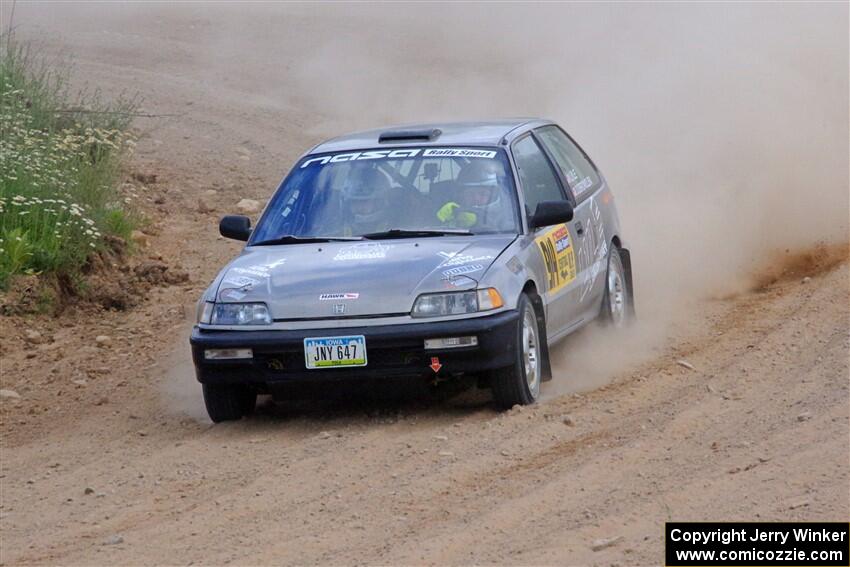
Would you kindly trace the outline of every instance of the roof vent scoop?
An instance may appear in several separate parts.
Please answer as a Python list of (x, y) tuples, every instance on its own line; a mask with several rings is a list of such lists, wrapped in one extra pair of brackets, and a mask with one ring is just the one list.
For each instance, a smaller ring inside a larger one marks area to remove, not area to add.
[(436, 129), (416, 130), (393, 130), (384, 132), (380, 134), (378, 139), (379, 143), (417, 142), (426, 142), (435, 140), (441, 135), (442, 130)]

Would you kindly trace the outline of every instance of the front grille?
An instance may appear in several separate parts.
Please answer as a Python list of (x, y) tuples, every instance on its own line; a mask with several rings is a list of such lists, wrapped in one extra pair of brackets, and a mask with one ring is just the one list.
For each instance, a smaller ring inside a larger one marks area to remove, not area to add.
[[(399, 349), (374, 348), (367, 350), (367, 361), (368, 367), (374, 369), (403, 368), (414, 368), (418, 366), (426, 367), (426, 357), (422, 351)], [(303, 350), (295, 351), (260, 353), (255, 353), (255, 362), (261, 365), (266, 371), (274, 373), (282, 373), (306, 370)]]
[(272, 321), (277, 322), (303, 322), (326, 321), (355, 320), (363, 320), (389, 318), (402, 317), (410, 315), (410, 312), (402, 312), (398, 313), (367, 314), (357, 315), (346, 315), (334, 316), (314, 317), (292, 318), (277, 318)]

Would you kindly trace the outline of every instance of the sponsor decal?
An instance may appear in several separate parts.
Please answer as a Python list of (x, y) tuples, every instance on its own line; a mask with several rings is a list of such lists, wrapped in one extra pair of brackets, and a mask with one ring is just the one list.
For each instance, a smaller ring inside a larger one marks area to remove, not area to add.
[(388, 250), (393, 246), (376, 242), (374, 243), (360, 243), (344, 247), (339, 250), (332, 260), (337, 261), (364, 260), (375, 259), (382, 259), (386, 257)]
[(239, 274), (249, 276), (254, 276), (258, 278), (264, 279), (270, 277), (270, 272), (268, 267), (264, 265), (254, 265), (256, 266), (240, 267), (234, 267), (231, 271), (236, 274)]
[(578, 196), (580, 195), (590, 188), (593, 184), (591, 178), (586, 176), (580, 182), (576, 184), (572, 187), (575, 195)]
[(243, 291), (239, 289), (235, 288), (229, 288), (222, 290), (219, 294), (219, 299), (223, 301), (229, 300), (234, 301), (239, 301), (243, 299), (247, 294)]
[(319, 301), (340, 300), (355, 300), (359, 298), (359, 293), (324, 293), (319, 296)]
[(478, 284), (477, 280), (467, 275), (453, 275), (442, 278), (443, 286), (446, 289), (456, 289), (465, 286), (473, 286)]
[(436, 148), (424, 150), (423, 157), (459, 157), (482, 158), (495, 158), (497, 154), (496, 151), (462, 148)]
[(218, 296), (220, 300), (224, 301), (228, 300), (233, 301), (239, 301), (246, 297), (248, 294), (261, 280), (252, 277), (241, 275), (236, 275), (232, 272), (240, 272), (248, 270), (248, 272), (263, 278), (268, 278), (268, 273), (261, 270), (256, 266), (252, 266), (248, 268), (235, 268), (229, 271), (222, 281)]
[(573, 168), (566, 172), (567, 181), (576, 196), (579, 196), (593, 185), (592, 179), (588, 176), (583, 177), (580, 182), (577, 171)]
[(235, 276), (228, 273), (228, 274), (222, 282), (222, 285), (231, 285), (235, 286), (239, 288), (249, 289), (260, 282), (257, 279), (245, 276)]
[(452, 277), (475, 272), (483, 270), (484, 266), (480, 264), (470, 264), (468, 265), (460, 266), (449, 269), (442, 272), (443, 276), (446, 278), (452, 278)]
[(566, 225), (560, 225), (551, 229), (535, 240), (542, 255), (547, 275), (548, 293), (554, 293), (576, 278), (576, 266), (575, 255)]
[(260, 264), (243, 267), (235, 267), (230, 270), (232, 274), (228, 273), (227, 279), (231, 279), (239, 276), (234, 276), (233, 274), (238, 274), (244, 276), (246, 280), (251, 280), (255, 286), (258, 281), (250, 277), (252, 276), (263, 279), (269, 278), (272, 270), (277, 267), (284, 265), (286, 261), (286, 258), (282, 258), (266, 264)]
[(569, 232), (566, 226), (561, 226), (553, 233), (553, 237), (555, 244), (555, 248), (557, 253), (561, 253), (567, 248), (571, 246), (569, 236)]
[(590, 293), (597, 278), (601, 274), (603, 269), (607, 269), (608, 243), (606, 237), (600, 209), (594, 196), (589, 202), (590, 218), (587, 223), (586, 230), (587, 235), (581, 242), (578, 255), (579, 265), (586, 273), (579, 302), (583, 300)]
[(421, 149), (416, 148), (414, 149), (378, 150), (358, 152), (352, 152), (329, 155), (322, 156), (305, 160), (299, 168), (305, 168), (311, 165), (318, 164), (325, 165), (329, 163), (335, 163), (351, 161), (373, 160), (378, 159), (392, 159), (414, 157), (420, 154)]
[(461, 254), (454, 252), (441, 252), (443, 251), (437, 253), (446, 259), (440, 266), (452, 266), (477, 262), (492, 260), (493, 256), (489, 255), (485, 255), (475, 256), (467, 254)]
[(517, 274), (522, 271), (523, 267), (521, 262), (517, 256), (513, 256), (506, 264), (506, 266), (512, 273)]

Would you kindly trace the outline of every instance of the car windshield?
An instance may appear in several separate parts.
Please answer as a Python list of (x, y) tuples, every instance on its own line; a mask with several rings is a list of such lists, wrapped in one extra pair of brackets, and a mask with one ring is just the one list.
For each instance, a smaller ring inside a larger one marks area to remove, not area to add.
[(517, 233), (516, 195), (504, 150), (496, 148), (407, 147), (398, 149), (367, 150), (307, 156), (299, 162), (277, 191), (252, 235), (251, 245), (293, 242), (300, 238), (397, 238), (451, 234)]

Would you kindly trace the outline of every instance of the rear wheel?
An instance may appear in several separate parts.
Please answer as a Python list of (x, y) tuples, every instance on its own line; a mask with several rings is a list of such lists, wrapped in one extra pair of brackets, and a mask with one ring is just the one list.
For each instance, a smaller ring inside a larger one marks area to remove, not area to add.
[(242, 385), (218, 384), (203, 384), (203, 393), (206, 409), (211, 420), (216, 423), (224, 421), (237, 420), (253, 412), (256, 404), (257, 393)]
[(526, 405), (534, 403), (539, 397), (543, 362), (542, 358), (544, 350), (540, 342), (541, 334), (534, 305), (526, 294), (521, 294), (518, 306), (520, 318), (515, 339), (516, 362), (509, 367), (493, 371), (491, 378), (491, 385), (496, 403), (503, 408), (509, 408), (515, 405)]
[(601, 313), (603, 322), (616, 329), (620, 329), (626, 326), (631, 318), (632, 312), (630, 303), (631, 299), (621, 256), (619, 250), (616, 246), (612, 246), (609, 254), (606, 280), (606, 284)]

